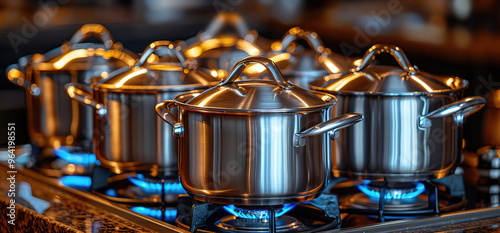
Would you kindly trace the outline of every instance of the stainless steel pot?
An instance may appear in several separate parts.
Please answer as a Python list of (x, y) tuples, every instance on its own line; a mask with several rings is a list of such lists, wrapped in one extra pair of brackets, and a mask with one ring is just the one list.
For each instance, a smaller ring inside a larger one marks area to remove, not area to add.
[[(249, 29), (245, 22), (239, 14), (226, 12), (217, 15), (204, 32), (200, 33), (195, 37), (186, 41), (186, 48), (183, 52), (187, 59), (196, 61), (198, 66), (209, 69), (213, 75), (223, 79), (227, 77), (228, 73), (235, 64), (243, 58), (263, 54), (269, 46), (263, 38), (258, 36), (257, 32)], [(224, 28), (229, 26), (234, 27), (238, 34), (230, 33), (221, 33)]]
[[(69, 42), (64, 43), (61, 47), (44, 54), (37, 54), (21, 58), (18, 64), (12, 65), (7, 68), (7, 77), (13, 83), (27, 89), (27, 99), (28, 126), (31, 142), (40, 147), (50, 147), (57, 148), (62, 145), (83, 147), (91, 150), (92, 146), (93, 126), (93, 117), (91, 108), (79, 105), (76, 101), (71, 101), (64, 91), (64, 85), (71, 82), (88, 85), (90, 78), (99, 77), (106, 77), (108, 73), (118, 68), (134, 64), (136, 59), (135, 55), (122, 49), (121, 44), (114, 42), (108, 30), (99, 24), (87, 24), (78, 30)], [(101, 39), (102, 44), (80, 43), (91, 35)]]
[[(107, 168), (118, 174), (126, 172), (139, 171), (147, 171), (154, 175), (177, 175), (177, 143), (171, 132), (173, 128), (160, 120), (156, 115), (154, 108), (158, 102), (169, 99), (178, 94), (189, 90), (204, 89), (217, 84), (218, 79), (211, 76), (208, 71), (190, 69), (186, 64), (179, 47), (167, 41), (156, 41), (149, 46), (135, 65), (120, 69), (110, 74), (108, 78), (92, 84), (93, 92), (88, 92), (78, 84), (67, 84), (67, 90), (70, 97), (84, 104), (95, 108), (95, 132), (94, 139), (95, 153), (102, 166)], [(158, 60), (155, 53), (166, 49), (170, 50), (170, 54), (175, 54), (181, 63), (163, 62)]]
[[(197, 200), (223, 204), (252, 205), (273, 205), (313, 199), (327, 186), (330, 166), (328, 132), (332, 141), (338, 134), (338, 130), (359, 122), (362, 118), (362, 114), (347, 114), (330, 119), (330, 107), (336, 103), (335, 96), (325, 93), (308, 91), (285, 81), (276, 65), (270, 60), (263, 57), (250, 57), (242, 60), (236, 65), (227, 79), (209, 90), (184, 93), (157, 105), (156, 110), (162, 119), (174, 127), (173, 132), (180, 140), (179, 173), (182, 185), (189, 194)], [(260, 80), (248, 80), (235, 82), (247, 65), (257, 62), (264, 65), (274, 81)], [(174, 106), (178, 108), (178, 115), (170, 112)]]
[[(350, 59), (334, 53), (330, 49), (325, 47), (317, 33), (304, 30), (298, 27), (294, 27), (287, 31), (280, 41), (276, 42), (271, 45), (272, 51), (266, 54), (267, 57), (277, 64), (285, 78), (293, 83), (304, 88), (309, 89), (309, 83), (319, 78), (329, 74), (348, 71), (350, 67)], [(249, 77), (256, 76), (261, 76), (266, 73), (264, 67), (258, 64), (255, 64), (247, 69), (246, 73)], [(295, 43), (293, 43), (302, 40), (307, 42), (310, 48), (306, 48)]]
[[(358, 112), (363, 114), (365, 119), (362, 123), (341, 132), (339, 139), (332, 143), (332, 170), (335, 177), (342, 176), (363, 179), (385, 179), (389, 181), (400, 182), (423, 180), (434, 177), (440, 178), (452, 173), (460, 161), (462, 145), (462, 124), (467, 116), (477, 111), (486, 103), (482, 97), (469, 97), (462, 99), (463, 90), (468, 86), (468, 82), (457, 77), (432, 75), (418, 70), (417, 66), (412, 66), (401, 49), (390, 45), (375, 45), (367, 51), (359, 66), (354, 66), (349, 73), (327, 76), (310, 84), (313, 89), (335, 94), (339, 100), (336, 108), (332, 110), (332, 114), (341, 114), (345, 112)], [(381, 53), (389, 53), (394, 57), (402, 68), (387, 66), (370, 65), (375, 56)]]

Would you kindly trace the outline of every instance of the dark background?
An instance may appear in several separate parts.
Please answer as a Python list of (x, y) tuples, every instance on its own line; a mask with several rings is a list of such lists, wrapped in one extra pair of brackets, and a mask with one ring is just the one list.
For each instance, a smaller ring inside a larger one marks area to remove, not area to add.
[[(69, 40), (74, 32), (85, 23), (100, 23), (109, 29), (116, 41), (120, 42), (129, 50), (139, 53), (150, 43), (157, 40), (184, 40), (192, 37), (205, 28), (216, 13), (224, 11), (238, 12), (243, 15), (251, 29), (257, 30), (260, 36), (274, 40), (279, 39), (290, 27), (297, 26), (317, 32), (325, 44), (334, 51), (349, 57), (361, 57), (367, 48), (376, 43), (391, 43), (399, 46), (405, 51), (411, 62), (424, 71), (435, 74), (455, 75), (471, 81), (466, 94), (488, 97), (493, 90), (500, 88), (500, 13), (500, 3), (493, 0), (424, 0), (420, 1), (400, 0), (379, 1), (365, 0), (319, 1), (291, 0), (185, 0), (181, 1), (149, 0), (5, 0), (0, 5), (0, 146), (6, 145), (7, 122), (16, 122), (17, 144), (29, 142), (26, 125), (25, 92), (9, 83), (5, 76), (5, 68), (22, 56), (35, 53), (43, 53), (60, 46), (63, 42)], [(481, 112), (467, 119), (464, 130), (468, 150), (474, 150), (483, 144), (480, 139), (482, 116)], [(396, 65), (390, 58), (379, 62)]]

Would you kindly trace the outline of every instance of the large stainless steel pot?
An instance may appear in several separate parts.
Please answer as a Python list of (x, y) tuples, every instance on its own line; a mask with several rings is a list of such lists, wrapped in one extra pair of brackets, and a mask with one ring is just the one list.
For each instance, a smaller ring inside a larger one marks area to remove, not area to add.
[[(144, 52), (141, 58), (135, 65), (120, 69), (112, 73), (105, 79), (91, 85), (93, 92), (87, 92), (77, 84), (71, 84), (67, 85), (68, 94), (74, 99), (84, 104), (95, 108), (95, 132), (94, 139), (95, 153), (102, 166), (110, 169), (116, 173), (139, 171), (151, 172), (151, 175), (177, 175), (177, 143), (171, 132), (173, 128), (160, 120), (156, 115), (154, 107), (158, 102), (169, 99), (178, 94), (189, 90), (204, 89), (217, 84), (218, 79), (211, 76), (208, 71), (190, 69), (186, 64), (179, 47), (167, 41), (158, 41), (151, 44)], [(180, 63), (164, 62), (154, 54), (166, 49), (176, 55)]]
[[(209, 69), (213, 75), (223, 79), (227, 77), (228, 73), (235, 64), (243, 58), (263, 54), (269, 46), (263, 38), (258, 36), (256, 31), (250, 30), (241, 16), (235, 13), (226, 12), (217, 15), (204, 32), (199, 33), (197, 36), (186, 41), (186, 49), (183, 51), (186, 58), (196, 61), (198, 66)], [(237, 33), (224, 33), (223, 29), (230, 26), (236, 29)]]
[[(355, 66), (346, 74), (330, 75), (310, 84), (313, 89), (335, 94), (339, 100), (336, 108), (332, 110), (332, 114), (341, 114), (345, 112), (358, 112), (363, 114), (365, 119), (362, 123), (341, 132), (339, 139), (332, 143), (332, 169), (334, 176), (342, 176), (363, 179), (385, 179), (389, 181), (400, 182), (423, 180), (434, 177), (440, 178), (452, 173), (460, 161), (462, 145), (462, 127), (465, 117), (477, 111), (486, 103), (482, 97), (470, 97), (461, 99), (464, 89), (468, 86), (468, 82), (457, 77), (432, 75), (418, 70), (417, 66), (412, 66), (401, 49), (390, 45), (375, 45), (367, 51), (359, 66)], [(370, 65), (375, 56), (381, 53), (389, 53), (394, 57), (402, 68), (389, 66)]]
[(484, 146), (500, 146), (500, 90), (495, 90), (487, 99), (487, 103), (483, 113), (482, 133), (482, 137), (481, 144)]
[[(7, 77), (13, 83), (27, 89), (27, 99), (28, 126), (31, 142), (40, 147), (50, 147), (57, 148), (62, 145), (83, 147), (91, 150), (92, 146), (93, 126), (93, 117), (91, 108), (79, 105), (76, 101), (72, 101), (64, 91), (64, 85), (71, 82), (88, 85), (90, 79), (96, 77), (106, 77), (109, 72), (122, 67), (134, 64), (137, 57), (132, 53), (128, 52), (122, 48), (121, 44), (114, 42), (108, 30), (99, 24), (87, 24), (80, 28), (74, 35), (69, 42), (64, 43), (61, 47), (53, 50), (43, 55), (39, 54), (21, 58), (18, 64), (12, 65), (7, 68)], [(91, 35), (101, 39), (102, 44), (80, 43)]]
[[(227, 79), (209, 90), (184, 93), (157, 105), (156, 110), (162, 119), (174, 127), (173, 133), (180, 138), (179, 176), (186, 191), (197, 200), (223, 204), (252, 205), (275, 205), (290, 202), (311, 200), (320, 194), (327, 185), (330, 167), (328, 133), (333, 140), (338, 134), (338, 130), (354, 124), (362, 119), (362, 114), (346, 114), (330, 120), (330, 108), (337, 101), (333, 95), (319, 92), (311, 92), (286, 82), (273, 62), (263, 57), (250, 57), (242, 60), (236, 65)], [(248, 64), (256, 62), (264, 65), (274, 81), (256, 80), (235, 81)], [(178, 116), (170, 111), (174, 106), (178, 108)]]
[[(348, 71), (350, 67), (350, 59), (334, 53), (328, 48), (326, 48), (317, 33), (303, 30), (297, 26), (288, 30), (286, 34), (282, 37), (281, 41), (276, 42), (271, 45), (272, 51), (266, 54), (267, 57), (277, 64), (285, 78), (294, 84), (304, 88), (309, 89), (309, 83), (319, 78), (330, 74)], [(249, 77), (256, 76), (262, 76), (265, 70), (263, 66), (256, 64), (247, 69), (246, 73)], [(307, 42), (310, 48), (306, 48), (295, 43), (300, 40), (303, 40)]]

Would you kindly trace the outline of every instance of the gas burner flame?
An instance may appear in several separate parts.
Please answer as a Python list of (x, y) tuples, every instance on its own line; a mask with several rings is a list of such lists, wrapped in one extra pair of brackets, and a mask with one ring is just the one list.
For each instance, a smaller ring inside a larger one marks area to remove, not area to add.
[(97, 164), (98, 162), (94, 153), (74, 153), (69, 151), (67, 147), (61, 146), (61, 147), (57, 149), (53, 149), (54, 154), (58, 157), (70, 163), (75, 164), (86, 165)]
[[(398, 200), (415, 198), (425, 191), (425, 185), (419, 182), (414, 182), (415, 187), (409, 190), (401, 189), (402, 190), (397, 189), (393, 189), (387, 188), (386, 190), (385, 199)], [(364, 183), (356, 186), (358, 189), (368, 196), (374, 198), (379, 199), (380, 197), (380, 191), (370, 186), (369, 185), (371, 181), (365, 181)]]
[[(152, 194), (157, 194), (161, 195), (162, 193), (162, 183), (158, 182), (149, 182), (145, 181), (144, 175), (141, 174), (137, 174), (136, 177), (129, 177), (128, 180), (135, 185), (141, 188), (145, 193)], [(163, 183), (164, 193), (165, 194), (186, 194), (186, 192), (183, 188), (181, 184), (178, 182), (174, 182), (176, 183)]]
[(165, 221), (173, 221), (176, 219), (177, 213), (177, 209), (166, 209), (162, 211), (161, 209), (155, 209), (139, 206), (135, 206), (137, 207), (132, 207), (131, 210), (137, 213), (147, 216), (157, 219)]
[(59, 178), (60, 183), (64, 186), (77, 189), (89, 191), (92, 184), (92, 181), (90, 177), (86, 176), (69, 175)]
[[(234, 215), (239, 218), (248, 219), (268, 219), (269, 217), (268, 209), (252, 209), (254, 210), (245, 209), (231, 205), (223, 206), (223, 208), (228, 212)], [(283, 215), (295, 207), (298, 204), (292, 203), (294, 204), (284, 204), (282, 208), (278, 209), (275, 210), (275, 218), (279, 217)]]

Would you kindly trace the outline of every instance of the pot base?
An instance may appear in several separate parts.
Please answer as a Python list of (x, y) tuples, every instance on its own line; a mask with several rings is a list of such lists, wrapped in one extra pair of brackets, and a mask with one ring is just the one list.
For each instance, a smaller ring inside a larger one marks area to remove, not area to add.
[(445, 169), (437, 171), (426, 173), (395, 173), (391, 174), (377, 173), (351, 172), (349, 172), (338, 170), (332, 170), (334, 177), (344, 177), (352, 179), (363, 180), (384, 180), (388, 182), (410, 182), (426, 180), (431, 179), (440, 179), (449, 175), (453, 173), (456, 167), (457, 166), (453, 166), (453, 168)]
[(293, 203), (309, 201), (318, 197), (322, 191), (311, 194), (299, 196), (277, 197), (252, 198), (232, 197), (211, 196), (189, 193), (189, 195), (198, 201), (227, 205), (231, 204), (235, 205), (252, 206), (267, 206), (280, 205), (288, 203)]

